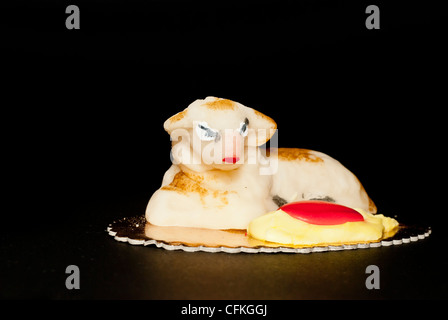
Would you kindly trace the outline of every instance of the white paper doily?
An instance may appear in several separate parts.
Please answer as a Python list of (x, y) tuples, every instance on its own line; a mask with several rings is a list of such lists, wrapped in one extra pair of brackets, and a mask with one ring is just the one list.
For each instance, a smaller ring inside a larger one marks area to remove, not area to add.
[[(393, 236), (374, 242), (328, 245), (324, 246), (320, 245), (312, 246), (288, 246), (247, 239), (248, 237), (240, 230), (212, 230), (176, 227), (159, 227), (151, 225), (145, 221), (144, 215), (136, 217), (126, 218), (115, 221), (108, 226), (107, 231), (116, 240), (120, 242), (126, 242), (133, 245), (151, 246), (151, 245), (168, 250), (182, 250), (188, 252), (197, 252), (199, 251), (217, 253), (215, 252), (236, 253), (309, 253), (360, 249), (377, 248), (383, 246), (390, 246), (410, 243), (425, 239), (431, 234), (431, 227), (409, 226), (400, 225), (398, 230)], [(239, 245), (239, 243), (244, 243), (244, 245)]]

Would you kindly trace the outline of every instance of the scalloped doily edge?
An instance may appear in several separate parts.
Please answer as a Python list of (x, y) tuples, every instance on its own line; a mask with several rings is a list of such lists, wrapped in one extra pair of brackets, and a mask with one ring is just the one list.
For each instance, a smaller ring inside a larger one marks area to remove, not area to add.
[(173, 245), (165, 243), (161, 241), (153, 240), (133, 239), (126, 237), (122, 237), (116, 236), (117, 232), (112, 231), (112, 227), (108, 227), (107, 231), (110, 236), (113, 236), (116, 241), (122, 242), (126, 242), (132, 245), (140, 245), (144, 246), (155, 245), (156, 247), (171, 251), (178, 250), (189, 252), (208, 252), (215, 253), (219, 252), (232, 253), (299, 253), (303, 254), (310, 253), (361, 249), (376, 248), (384, 246), (385, 247), (410, 243), (425, 239), (431, 234), (432, 230), (430, 229), (424, 233), (416, 236), (411, 236), (406, 238), (389, 240), (383, 240), (378, 242), (354, 244), (352, 245), (341, 245), (319, 246), (303, 248), (297, 248), (279, 247), (275, 248), (265, 247), (256, 248), (242, 247), (233, 248), (227, 247), (188, 246), (184, 245)]

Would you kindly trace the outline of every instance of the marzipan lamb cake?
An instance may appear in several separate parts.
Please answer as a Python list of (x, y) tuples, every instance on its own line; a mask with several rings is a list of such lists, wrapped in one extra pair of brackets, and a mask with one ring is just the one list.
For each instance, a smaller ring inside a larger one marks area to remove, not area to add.
[[(213, 97), (193, 101), (185, 110), (174, 115), (164, 122), (164, 128), (170, 135), (172, 145), (171, 154), (172, 165), (165, 173), (160, 187), (150, 198), (144, 219), (140, 217), (137, 223), (117, 222), (109, 227), (109, 233), (118, 240), (138, 244), (154, 244), (169, 249), (181, 249), (189, 251), (268, 252), (289, 251), (298, 252), (312, 248), (322, 251), (326, 248), (347, 246), (347, 248), (376, 246), (400, 233), (400, 224), (394, 219), (381, 215), (356, 176), (336, 160), (323, 153), (305, 149), (272, 147), (267, 150), (261, 146), (271, 139), (271, 146), (276, 146), (276, 134), (277, 124), (268, 116), (234, 101)], [(429, 236), (430, 229), (413, 232)]]

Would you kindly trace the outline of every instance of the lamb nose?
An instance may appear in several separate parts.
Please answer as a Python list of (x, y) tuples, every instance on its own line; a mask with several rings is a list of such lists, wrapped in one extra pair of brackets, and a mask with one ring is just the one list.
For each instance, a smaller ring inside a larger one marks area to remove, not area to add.
[(225, 163), (231, 163), (233, 164), (239, 161), (240, 158), (238, 157), (226, 157), (221, 160)]

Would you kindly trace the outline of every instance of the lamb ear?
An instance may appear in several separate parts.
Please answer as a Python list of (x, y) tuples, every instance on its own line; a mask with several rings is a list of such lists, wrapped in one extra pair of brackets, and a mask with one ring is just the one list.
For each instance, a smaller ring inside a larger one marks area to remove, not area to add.
[(248, 140), (248, 145), (253, 146), (258, 146), (262, 145), (271, 139), (276, 130), (277, 126), (276, 122), (271, 118), (260, 112), (251, 108), (247, 108), (246, 111), (249, 122), (249, 126), (250, 130)]
[(192, 127), (193, 123), (193, 122), (188, 115), (188, 108), (172, 116), (164, 122), (164, 129), (170, 134), (175, 130), (181, 128), (188, 128)]

